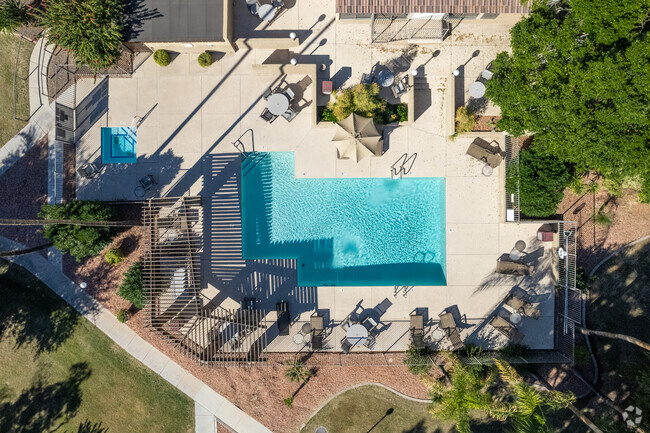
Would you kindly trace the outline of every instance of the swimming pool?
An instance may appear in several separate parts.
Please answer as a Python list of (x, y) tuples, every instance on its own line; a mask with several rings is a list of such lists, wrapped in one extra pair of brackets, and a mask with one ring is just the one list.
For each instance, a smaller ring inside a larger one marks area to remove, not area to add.
[(133, 129), (126, 127), (101, 127), (102, 163), (134, 163), (137, 161), (136, 148), (136, 133)]
[(370, 178), (340, 179), (296, 179), (294, 173), (294, 154), (290, 152), (255, 153), (242, 161), (242, 243), (243, 257), (247, 259), (297, 259), (298, 284), (302, 286), (445, 285), (446, 281), (445, 217), (445, 178), (408, 178), (400, 179)]

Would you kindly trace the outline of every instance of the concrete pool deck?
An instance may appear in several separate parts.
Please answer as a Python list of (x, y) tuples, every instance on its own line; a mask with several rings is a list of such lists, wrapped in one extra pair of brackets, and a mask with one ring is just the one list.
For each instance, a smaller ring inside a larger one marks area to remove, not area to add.
[[(382, 157), (364, 159), (359, 163), (337, 160), (332, 138), (333, 126), (312, 126), (311, 117), (317, 105), (310, 95), (323, 78), (333, 79), (335, 88), (358, 83), (362, 73), (368, 73), (374, 63), (394, 60), (410, 48), (406, 45), (371, 45), (369, 24), (332, 21), (334, 4), (327, 4), (326, 19), (314, 25), (312, 35), (297, 49), (301, 62), (326, 63), (327, 70), (310, 83), (304, 73), (286, 75), (286, 82), (304, 89), (301, 113), (290, 124), (280, 117), (271, 125), (259, 117), (265, 105), (263, 90), (278, 84), (282, 76), (256, 67), (274, 53), (270, 50), (239, 51), (204, 69), (199, 67), (195, 54), (179, 54), (167, 68), (158, 67), (150, 57), (130, 78), (112, 78), (107, 81), (106, 108), (77, 143), (77, 166), (98, 159), (100, 126), (130, 126), (135, 116), (145, 117), (138, 129), (138, 163), (104, 167), (101, 175), (93, 179), (77, 179), (77, 199), (134, 200), (139, 178), (152, 173), (158, 183), (145, 197), (193, 195), (203, 196), (205, 225), (203, 268), (204, 294), (224, 308), (237, 308), (244, 297), (254, 297), (274, 322), (276, 301), (288, 300), (293, 323), (289, 337), (278, 337), (276, 328), (269, 329), (269, 351), (298, 351), (291, 337), (315, 310), (326, 312), (332, 327), (332, 343), (340, 341), (337, 324), (358, 306), (371, 309), (387, 298), (391, 304), (381, 319), (389, 325), (375, 350), (404, 351), (408, 345), (408, 317), (415, 309), (424, 309), (431, 320), (426, 332), (432, 332), (439, 312), (455, 305), (464, 319), (462, 335), (467, 341), (479, 342), (489, 349), (503, 346), (506, 340), (486, 323), (514, 285), (535, 291), (542, 315), (536, 320), (525, 318), (520, 327), (526, 345), (536, 349), (553, 349), (555, 296), (552, 266), (555, 254), (552, 244), (535, 240), (540, 223), (505, 223), (504, 163), (489, 176), (482, 175), (483, 164), (464, 154), (475, 135), (450, 140), (454, 111), (460, 96), (467, 98), (467, 88), (500, 51), (507, 49), (509, 25), (482, 22), (461, 24), (444, 43), (416, 49), (410, 69), (418, 69), (421, 86), (415, 93), (417, 119), (410, 125), (387, 129), (388, 149)], [(447, 286), (417, 286), (406, 296), (394, 296), (394, 287), (297, 287), (295, 260), (265, 260), (249, 261), (241, 259), (241, 240), (239, 155), (232, 143), (240, 139), (248, 151), (295, 151), (296, 177), (390, 177), (392, 165), (404, 154), (417, 155), (409, 176), (446, 177)], [(535, 272), (529, 277), (495, 275), (496, 258), (511, 251), (517, 240), (524, 240)], [(323, 4), (316, 7), (298, 9), (298, 24), (310, 26), (323, 11)], [(79, 79), (77, 100), (91, 94), (101, 82)], [(496, 140), (505, 151), (503, 135), (482, 134)], [(454, 78), (451, 71), (463, 65), (463, 75)]]

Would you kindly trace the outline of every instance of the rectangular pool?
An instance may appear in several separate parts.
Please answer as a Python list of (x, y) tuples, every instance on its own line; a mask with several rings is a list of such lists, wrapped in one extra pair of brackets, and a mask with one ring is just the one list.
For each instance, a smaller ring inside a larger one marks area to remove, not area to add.
[(133, 129), (126, 127), (101, 127), (101, 137), (102, 163), (106, 164), (111, 163), (134, 163), (137, 161), (136, 148), (136, 133)]
[(297, 259), (298, 283), (302, 286), (328, 286), (446, 285), (445, 206), (445, 178), (418, 178), (390, 179), (384, 178), (324, 179), (296, 179), (294, 173), (294, 154), (290, 152), (254, 153), (242, 161), (242, 205), (243, 255), (244, 259)]

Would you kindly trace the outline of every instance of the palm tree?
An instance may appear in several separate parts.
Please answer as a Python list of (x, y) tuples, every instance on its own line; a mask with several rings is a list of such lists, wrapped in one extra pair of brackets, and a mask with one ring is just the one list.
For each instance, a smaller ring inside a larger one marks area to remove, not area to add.
[(495, 359), (495, 363), (501, 379), (514, 397), (513, 401), (498, 404), (489, 409), (489, 414), (495, 418), (503, 420), (508, 418), (512, 419), (514, 431), (518, 433), (550, 433), (552, 429), (546, 424), (545, 411), (553, 411), (568, 407), (576, 400), (573, 394), (556, 391), (541, 391), (526, 383), (512, 366), (504, 360)]
[(493, 376), (485, 372), (483, 366), (463, 365), (455, 355), (447, 355), (450, 366), (448, 367), (450, 384), (440, 381), (435, 381), (427, 377), (422, 378), (429, 389), (432, 400), (432, 405), (429, 411), (434, 417), (444, 420), (455, 421), (458, 433), (470, 433), (470, 413), (473, 409), (489, 412), (494, 402), (487, 389), (493, 380)]
[(301, 361), (287, 361), (286, 363), (288, 367), (284, 374), (293, 382), (301, 382), (305, 385), (309, 379), (313, 374), (310, 370), (306, 369), (305, 364)]

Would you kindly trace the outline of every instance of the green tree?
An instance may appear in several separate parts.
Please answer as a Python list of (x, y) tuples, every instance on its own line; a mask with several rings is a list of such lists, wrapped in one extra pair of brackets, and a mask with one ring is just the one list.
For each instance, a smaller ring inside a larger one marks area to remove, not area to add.
[(429, 372), (433, 364), (431, 357), (433, 353), (432, 349), (428, 346), (418, 347), (412, 344), (409, 344), (403, 363), (406, 365), (409, 372), (415, 375), (421, 375)]
[(575, 400), (575, 396), (557, 391), (541, 391), (526, 383), (512, 366), (504, 360), (495, 359), (495, 364), (499, 372), (499, 376), (512, 396), (512, 400), (493, 406), (489, 411), (490, 415), (498, 419), (510, 418), (515, 432), (520, 433), (551, 433), (551, 428), (546, 424), (545, 412), (558, 410), (569, 407)]
[(534, 1), (531, 14), (511, 28), (511, 54), (501, 52), (493, 62), (494, 77), (486, 83), (487, 97), (501, 107), (502, 117), (497, 126), (514, 135), (534, 133), (536, 146), (545, 154), (554, 154), (559, 160), (573, 163), (579, 172), (593, 169), (612, 181), (619, 182), (628, 177), (641, 176), (642, 197), (650, 200), (650, 159), (647, 155), (650, 149), (650, 38), (647, 31), (650, 24), (650, 0), (561, 0), (557, 2)]
[(471, 411), (476, 410), (489, 412), (494, 404), (492, 397), (487, 391), (493, 380), (492, 375), (488, 374), (482, 366), (464, 365), (454, 354), (448, 354), (448, 366), (450, 385), (446, 382), (433, 380), (428, 377), (423, 377), (423, 381), (429, 389), (432, 400), (432, 405), (429, 412), (436, 418), (455, 422), (458, 433), (470, 433)]
[(133, 303), (136, 308), (141, 309), (145, 306), (145, 301), (143, 289), (142, 266), (141, 262), (135, 262), (127, 271), (124, 275), (124, 280), (118, 289), (117, 294), (127, 300)]
[(334, 92), (335, 97), (335, 101), (330, 103), (327, 108), (331, 110), (338, 121), (345, 119), (351, 114), (354, 113), (364, 117), (373, 117), (377, 116), (380, 119), (387, 106), (387, 101), (379, 97), (379, 87), (376, 82), (370, 85), (358, 84), (344, 90)]
[(311, 371), (306, 368), (305, 364), (301, 361), (287, 361), (286, 365), (288, 366), (285, 372), (285, 376), (293, 382), (299, 382), (306, 383), (313, 374)]
[(48, 41), (72, 52), (78, 64), (84, 64), (90, 67), (96, 73), (117, 63), (120, 57), (120, 48), (123, 38), (124, 5), (122, 0), (47, 0), (38, 14), (39, 25), (45, 28)]
[[(96, 255), (109, 244), (115, 232), (114, 227), (94, 227), (66, 224), (44, 225), (43, 230), (44, 237), (53, 242), (55, 247), (64, 252), (68, 252), (79, 261), (83, 257)], [(73, 202), (52, 205), (44, 204), (38, 214), (39, 218), (49, 220), (64, 219), (88, 221), (116, 221), (116, 213), (113, 207), (106, 203), (97, 201), (71, 201)]]
[[(547, 217), (555, 214), (558, 205), (564, 196), (564, 191), (573, 178), (573, 168), (559, 160), (555, 156), (542, 154), (536, 142), (529, 148), (523, 149), (519, 155), (519, 182), (520, 208), (521, 212), (530, 217)], [(508, 172), (506, 179), (506, 190), (509, 194), (514, 191), (517, 177)], [(515, 166), (511, 165), (508, 170), (514, 170)]]

